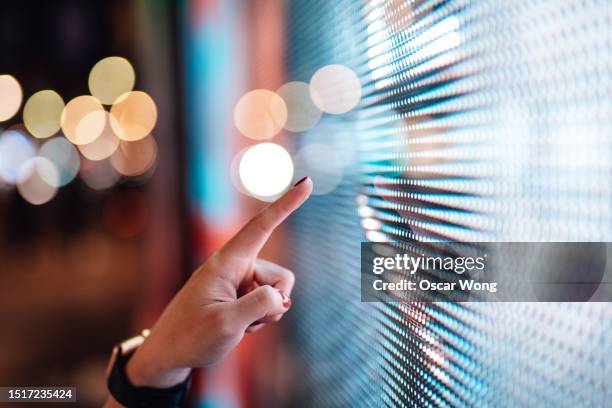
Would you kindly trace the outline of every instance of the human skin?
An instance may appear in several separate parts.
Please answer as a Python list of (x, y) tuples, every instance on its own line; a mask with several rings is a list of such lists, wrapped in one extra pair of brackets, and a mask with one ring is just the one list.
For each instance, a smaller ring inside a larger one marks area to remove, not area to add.
[[(291, 306), (290, 296), (295, 280), (292, 272), (276, 264), (258, 258), (259, 253), (274, 230), (278, 226), (310, 196), (313, 186), (310, 178), (305, 178), (248, 222), (237, 234), (195, 271), (167, 306), (144, 342), (133, 354), (126, 367), (126, 373), (132, 385), (162, 388), (167, 388), (185, 381), (193, 368), (205, 367), (220, 360), (236, 346), (247, 332), (257, 331), (267, 324), (279, 321)], [(121, 407), (119, 403), (109, 396), (105, 407)]]

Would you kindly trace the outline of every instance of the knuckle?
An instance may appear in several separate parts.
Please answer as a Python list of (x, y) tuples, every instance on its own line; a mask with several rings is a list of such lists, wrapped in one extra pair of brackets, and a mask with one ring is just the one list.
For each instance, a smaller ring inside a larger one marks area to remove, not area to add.
[(265, 286), (261, 287), (261, 289), (257, 291), (255, 298), (259, 307), (263, 309), (267, 309), (271, 305), (274, 303), (274, 296), (276, 296), (275, 290), (270, 286)]

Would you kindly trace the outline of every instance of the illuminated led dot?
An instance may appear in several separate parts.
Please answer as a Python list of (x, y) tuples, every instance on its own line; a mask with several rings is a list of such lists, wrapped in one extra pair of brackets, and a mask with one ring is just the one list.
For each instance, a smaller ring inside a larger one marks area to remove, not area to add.
[(341, 114), (349, 111), (357, 105), (361, 97), (361, 87), (360, 82), (356, 74), (349, 68), (345, 66), (336, 64), (325, 66), (316, 71), (310, 81), (311, 93), (311, 97), (316, 106), (323, 111), (332, 114)]
[(122, 175), (116, 171), (108, 160), (96, 161), (92, 161), (85, 159), (82, 160), (80, 175), (81, 179), (91, 188), (95, 190), (103, 190), (108, 189), (115, 185)]
[(326, 145), (322, 144), (309, 144), (300, 149), (295, 157), (296, 175), (299, 177), (303, 175), (307, 175), (312, 178), (314, 186), (313, 189), (313, 194), (318, 195), (326, 194), (334, 190), (341, 182), (343, 175), (343, 160), (333, 149)]
[(64, 108), (64, 102), (61, 96), (53, 90), (43, 90), (32, 95), (27, 101), (24, 107), (23, 114), (23, 121), (29, 133), (38, 138), (47, 138), (57, 133), (60, 128), (62, 112)]
[(287, 107), (287, 119), (284, 128), (293, 132), (302, 132), (314, 126), (319, 121), (322, 114), (321, 110), (315, 105), (310, 95), (310, 88), (307, 83), (295, 81), (287, 83), (277, 90), (278, 95), (283, 99)]
[(132, 142), (121, 141), (119, 147), (110, 158), (111, 163), (116, 171), (125, 176), (138, 176), (143, 174), (150, 170), (155, 163), (157, 154), (157, 145), (153, 137), (150, 135), (145, 138)]
[(147, 93), (140, 91), (134, 91), (123, 94), (115, 101), (110, 111), (114, 118), (111, 122), (111, 126), (117, 136), (121, 139), (127, 141), (136, 141), (147, 137), (151, 132), (155, 126), (157, 119), (157, 109), (153, 100)]
[(118, 148), (120, 140), (115, 134), (109, 122), (115, 118), (107, 112), (105, 112), (106, 120), (104, 129), (98, 138), (97, 138), (91, 143), (77, 146), (82, 155), (88, 159), (93, 161), (97, 161), (105, 159), (111, 156)]
[(41, 148), (39, 152), (39, 156), (49, 160), (54, 166), (57, 171), (57, 179), (54, 174), (51, 179), (46, 178), (49, 173), (42, 173), (41, 176), (50, 186), (57, 187), (63, 186), (71, 182), (76, 176), (79, 170), (80, 162), (80, 157), (75, 147), (63, 137), (56, 137), (46, 142)]
[(133, 89), (135, 81), (135, 73), (133, 67), (126, 58), (116, 57), (108, 57), (101, 60), (95, 64), (90, 73), (88, 82), (90, 93), (99, 100), (102, 104), (109, 105), (113, 104), (117, 98)]
[(99, 137), (104, 129), (106, 118), (105, 112), (99, 101), (94, 97), (87, 95), (82, 95), (71, 100), (64, 109), (61, 116), (61, 126), (64, 134), (69, 141), (76, 145), (87, 144), (92, 142)]
[(17, 80), (12, 75), (0, 75), (0, 121), (5, 121), (11, 119), (18, 111), (22, 103), (23, 95), (21, 87)]
[(36, 147), (30, 138), (22, 132), (15, 130), (6, 130), (0, 136), (0, 176), (7, 184), (15, 184), (18, 177), (19, 170), (24, 163), (36, 155)]
[(282, 146), (272, 143), (262, 143), (251, 147), (242, 155), (239, 167), (239, 173), (242, 184), (253, 196), (264, 199), (274, 197), (283, 192), (289, 185), (293, 176), (293, 162), (288, 152)]
[(365, 234), (368, 241), (375, 242), (388, 242), (389, 238), (383, 233), (379, 231), (368, 230)]
[(283, 99), (276, 93), (272, 91), (263, 89), (258, 89), (249, 92), (241, 97), (234, 109), (234, 121), (236, 128), (245, 136), (257, 140), (266, 140), (275, 136), (285, 125), (287, 121), (287, 107)]
[[(31, 158), (21, 166), (18, 177), (17, 188), (20, 194), (25, 200), (34, 205), (41, 205), (51, 200), (55, 195), (57, 191), (57, 187), (53, 187), (59, 183), (59, 174), (53, 163), (47, 159), (42, 157)], [(52, 181), (52, 184), (47, 183), (48, 180)]]

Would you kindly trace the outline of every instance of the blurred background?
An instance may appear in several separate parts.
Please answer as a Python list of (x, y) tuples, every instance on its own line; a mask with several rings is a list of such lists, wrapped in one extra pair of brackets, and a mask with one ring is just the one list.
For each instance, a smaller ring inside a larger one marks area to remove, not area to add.
[[(609, 241), (612, 236), (612, 17), (607, 2), (584, 0), (533, 2), (438, 0), (185, 0), (3, 1), (0, 13), (0, 385), (76, 385), (79, 407), (99, 406), (105, 398), (104, 370), (114, 344), (150, 326), (190, 272), (264, 205), (306, 174), (314, 180), (314, 195), (273, 238), (262, 256), (292, 268), (297, 276), (292, 313), (281, 323), (250, 336), (221, 364), (196, 374), (189, 401), (193, 407), (308, 406), (606, 406), (612, 398), (612, 311), (607, 303), (612, 275), (610, 261), (582, 303), (360, 303), (360, 242), (479, 241)], [(526, 254), (507, 254), (520, 269)]]

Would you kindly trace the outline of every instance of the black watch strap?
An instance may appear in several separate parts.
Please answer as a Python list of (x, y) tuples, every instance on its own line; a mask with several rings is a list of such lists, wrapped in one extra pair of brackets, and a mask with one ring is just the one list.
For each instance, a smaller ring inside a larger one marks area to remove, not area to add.
[(109, 391), (116, 401), (125, 406), (131, 408), (168, 408), (180, 407), (189, 386), (190, 378), (182, 383), (169, 388), (163, 388), (141, 387), (132, 385), (127, 376), (125, 370), (126, 365), (133, 352), (126, 355), (120, 352), (116, 354), (107, 382)]

